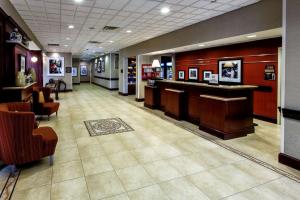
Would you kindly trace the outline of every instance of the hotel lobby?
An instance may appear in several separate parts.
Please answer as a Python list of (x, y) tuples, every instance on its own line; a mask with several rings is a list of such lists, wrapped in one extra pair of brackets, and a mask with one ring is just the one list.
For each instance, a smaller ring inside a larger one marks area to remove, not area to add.
[(300, 2), (296, 0), (42, 0), (1, 0), (0, 7), (0, 199), (36, 200), (57, 199), (124, 200), (181, 200), (250, 199), (295, 200), (300, 198), (300, 104), (299, 70), (300, 44)]

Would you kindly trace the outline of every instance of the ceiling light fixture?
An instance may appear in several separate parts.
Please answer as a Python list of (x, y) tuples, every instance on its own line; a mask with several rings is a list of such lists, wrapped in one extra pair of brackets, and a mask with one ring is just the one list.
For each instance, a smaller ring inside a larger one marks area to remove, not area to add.
[(165, 15), (166, 13), (167, 15), (170, 11), (171, 10), (167, 7), (164, 7), (162, 8), (161, 8), (160, 12)]
[(82, 0), (73, 0), (77, 3), (80, 3), (84, 1)]
[(202, 47), (207, 46), (204, 44), (200, 44), (197, 46)]
[(258, 36), (256, 35), (248, 35), (247, 38), (256, 38)]
[(115, 42), (111, 40), (112, 41), (108, 41), (111, 43)]
[(74, 25), (69, 25), (68, 28), (70, 29), (74, 29)]
[(65, 43), (64, 47), (68, 47), (67, 43), (66, 45)]
[(126, 33), (132, 33), (132, 31), (131, 30), (127, 30)]
[(66, 37), (66, 40), (70, 40), (70, 38), (68, 37)]

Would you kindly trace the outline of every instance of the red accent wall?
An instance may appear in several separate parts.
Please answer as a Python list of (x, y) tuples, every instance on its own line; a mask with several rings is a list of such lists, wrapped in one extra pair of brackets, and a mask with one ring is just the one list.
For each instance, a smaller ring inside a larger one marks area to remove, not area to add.
[[(243, 58), (243, 84), (256, 85), (260, 87), (254, 92), (254, 114), (263, 117), (275, 120), (277, 119), (277, 88), (278, 56), (278, 48), (282, 46), (282, 38), (274, 38), (276, 39), (271, 39), (246, 43), (232, 45), (207, 49), (185, 52), (176, 54), (176, 79), (178, 79), (178, 70), (185, 70), (185, 80), (188, 80), (188, 67), (195, 67), (199, 68), (199, 81), (202, 81), (202, 74), (204, 70), (212, 70), (216, 75), (218, 72), (218, 61), (229, 57), (232, 58)], [(264, 80), (264, 72), (266, 65), (274, 65), (276, 73), (276, 81)]]

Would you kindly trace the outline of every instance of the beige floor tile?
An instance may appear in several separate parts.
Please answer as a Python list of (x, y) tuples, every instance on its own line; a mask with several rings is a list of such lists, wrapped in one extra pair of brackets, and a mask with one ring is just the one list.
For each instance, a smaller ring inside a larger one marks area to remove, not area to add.
[(107, 197), (111, 197), (125, 192), (125, 190), (122, 185), (118, 177), (113, 170), (109, 172), (107, 172), (86, 177), (86, 181), (88, 186), (89, 193), (92, 200), (101, 199)]
[(118, 195), (111, 197), (109, 197), (102, 200), (130, 200), (127, 194), (125, 192), (124, 194)]
[(168, 163), (178, 170), (181, 174), (186, 175), (192, 174), (205, 170), (205, 168), (203, 167), (195, 161), (189, 157), (185, 156), (179, 156), (181, 157), (177, 157), (166, 160)]
[(67, 162), (80, 160), (79, 152), (77, 148), (77, 147), (75, 148), (70, 148), (57, 151), (56, 152), (54, 156), (54, 165), (57, 164)]
[(68, 140), (58, 140), (58, 141), (56, 149), (58, 151), (70, 148), (76, 148), (77, 146), (76, 140), (72, 139)]
[(129, 196), (131, 200), (166, 200), (168, 199), (159, 186), (160, 185), (153, 185), (151, 186), (145, 187), (137, 190), (128, 192), (128, 196)]
[(107, 135), (103, 135), (96, 137), (96, 138), (100, 144), (102, 144), (110, 142), (116, 142), (120, 141), (118, 135), (119, 134), (109, 134)]
[(137, 166), (130, 167), (122, 169), (116, 171), (117, 174), (124, 186), (127, 191), (138, 189), (140, 188), (154, 184), (154, 182), (151, 177), (150, 177), (146, 171), (141, 165), (137, 165)]
[(99, 144), (97, 139), (94, 137), (80, 137), (82, 138), (78, 138), (76, 139), (78, 146), (78, 148), (81, 148), (92, 145), (97, 145)]
[(87, 176), (104, 172), (111, 171), (113, 170), (113, 168), (110, 162), (106, 156), (104, 154), (103, 156), (91, 158), (82, 159), (82, 163), (84, 171), (85, 176)]
[(184, 178), (179, 178), (170, 181), (161, 183), (160, 186), (165, 194), (172, 200), (209, 200), (209, 198), (199, 190), (199, 189), (186, 179)]
[(145, 148), (147, 145), (141, 140), (135, 137), (136, 138), (133, 138), (123, 139), (122, 142), (127, 149), (132, 150), (132, 149)]
[(88, 200), (89, 198), (89, 196), (85, 180), (84, 178), (77, 178), (79, 179), (74, 179), (58, 183), (56, 183), (52, 185), (51, 194), (51, 199), (54, 200), (62, 199), (71, 200), (76, 200), (74, 199), (83, 200)]
[(187, 179), (189, 180), (196, 186), (211, 199), (220, 199), (231, 195), (240, 191), (231, 186), (225, 181), (219, 178), (213, 174), (209, 171), (205, 171), (199, 173), (188, 176)]
[(157, 152), (152, 149), (154, 148), (149, 147), (148, 148), (136, 149), (131, 151), (134, 156), (135, 156), (139, 163), (143, 164), (149, 162), (157, 161), (163, 159)]
[(148, 163), (144, 165), (144, 167), (149, 174), (154, 178), (156, 182), (160, 182), (170, 180), (179, 177), (183, 176), (181, 173), (165, 161), (155, 161), (157, 162)]
[(184, 152), (181, 151), (170, 145), (166, 144), (163, 145), (158, 146), (154, 146), (153, 148), (155, 152), (156, 150), (156, 154), (157, 152), (161, 157), (165, 159), (175, 157), (183, 154)]
[(15, 191), (17, 192), (13, 193), (12, 200), (50, 200), (50, 195), (51, 185), (45, 185), (40, 187), (34, 188), (27, 190)]
[(97, 144), (93, 145), (86, 146), (79, 148), (79, 152), (81, 159), (96, 157), (98, 157), (105, 154), (104, 150), (103, 149), (100, 144)]
[(22, 170), (20, 176), (16, 185), (15, 191), (24, 190), (28, 189), (42, 186), (51, 184), (52, 174), (52, 169), (53, 168), (48, 165), (47, 161), (43, 162), (44, 161), (32, 164), (35, 166), (30, 166), (27, 168)]
[(120, 169), (125, 168), (139, 164), (138, 163), (138, 162), (132, 154), (128, 151), (122, 151), (117, 153), (108, 155), (108, 157), (114, 169)]
[(111, 142), (103, 143), (102, 146), (104, 150), (107, 155), (123, 151), (127, 151), (128, 150), (125, 146), (121, 141), (113, 141), (115, 142)]
[(85, 176), (84, 175), (82, 166), (81, 161), (72, 161), (70, 162), (58, 164), (53, 167), (53, 174), (52, 181), (55, 183), (77, 178)]

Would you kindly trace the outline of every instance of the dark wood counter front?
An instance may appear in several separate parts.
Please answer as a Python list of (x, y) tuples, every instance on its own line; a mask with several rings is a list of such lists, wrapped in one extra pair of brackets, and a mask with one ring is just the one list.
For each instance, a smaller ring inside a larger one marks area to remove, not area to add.
[[(204, 83), (196, 83), (166, 80), (156, 81), (157, 91), (157, 97), (158, 99), (156, 107), (161, 110), (165, 111), (166, 107), (167, 99), (166, 89), (172, 89), (184, 91), (184, 97), (182, 107), (184, 119), (185, 120), (195, 124), (200, 125), (200, 129), (204, 130), (218, 136), (219, 137), (225, 139), (233, 138), (243, 136), (254, 131), (253, 120), (253, 92), (256, 86), (246, 85), (238, 85), (234, 86), (222, 85), (211, 85)], [(233, 120), (236, 118), (241, 118), (241, 121)], [(220, 123), (215, 126), (214, 123)], [(232, 118), (229, 121), (228, 117)]]

